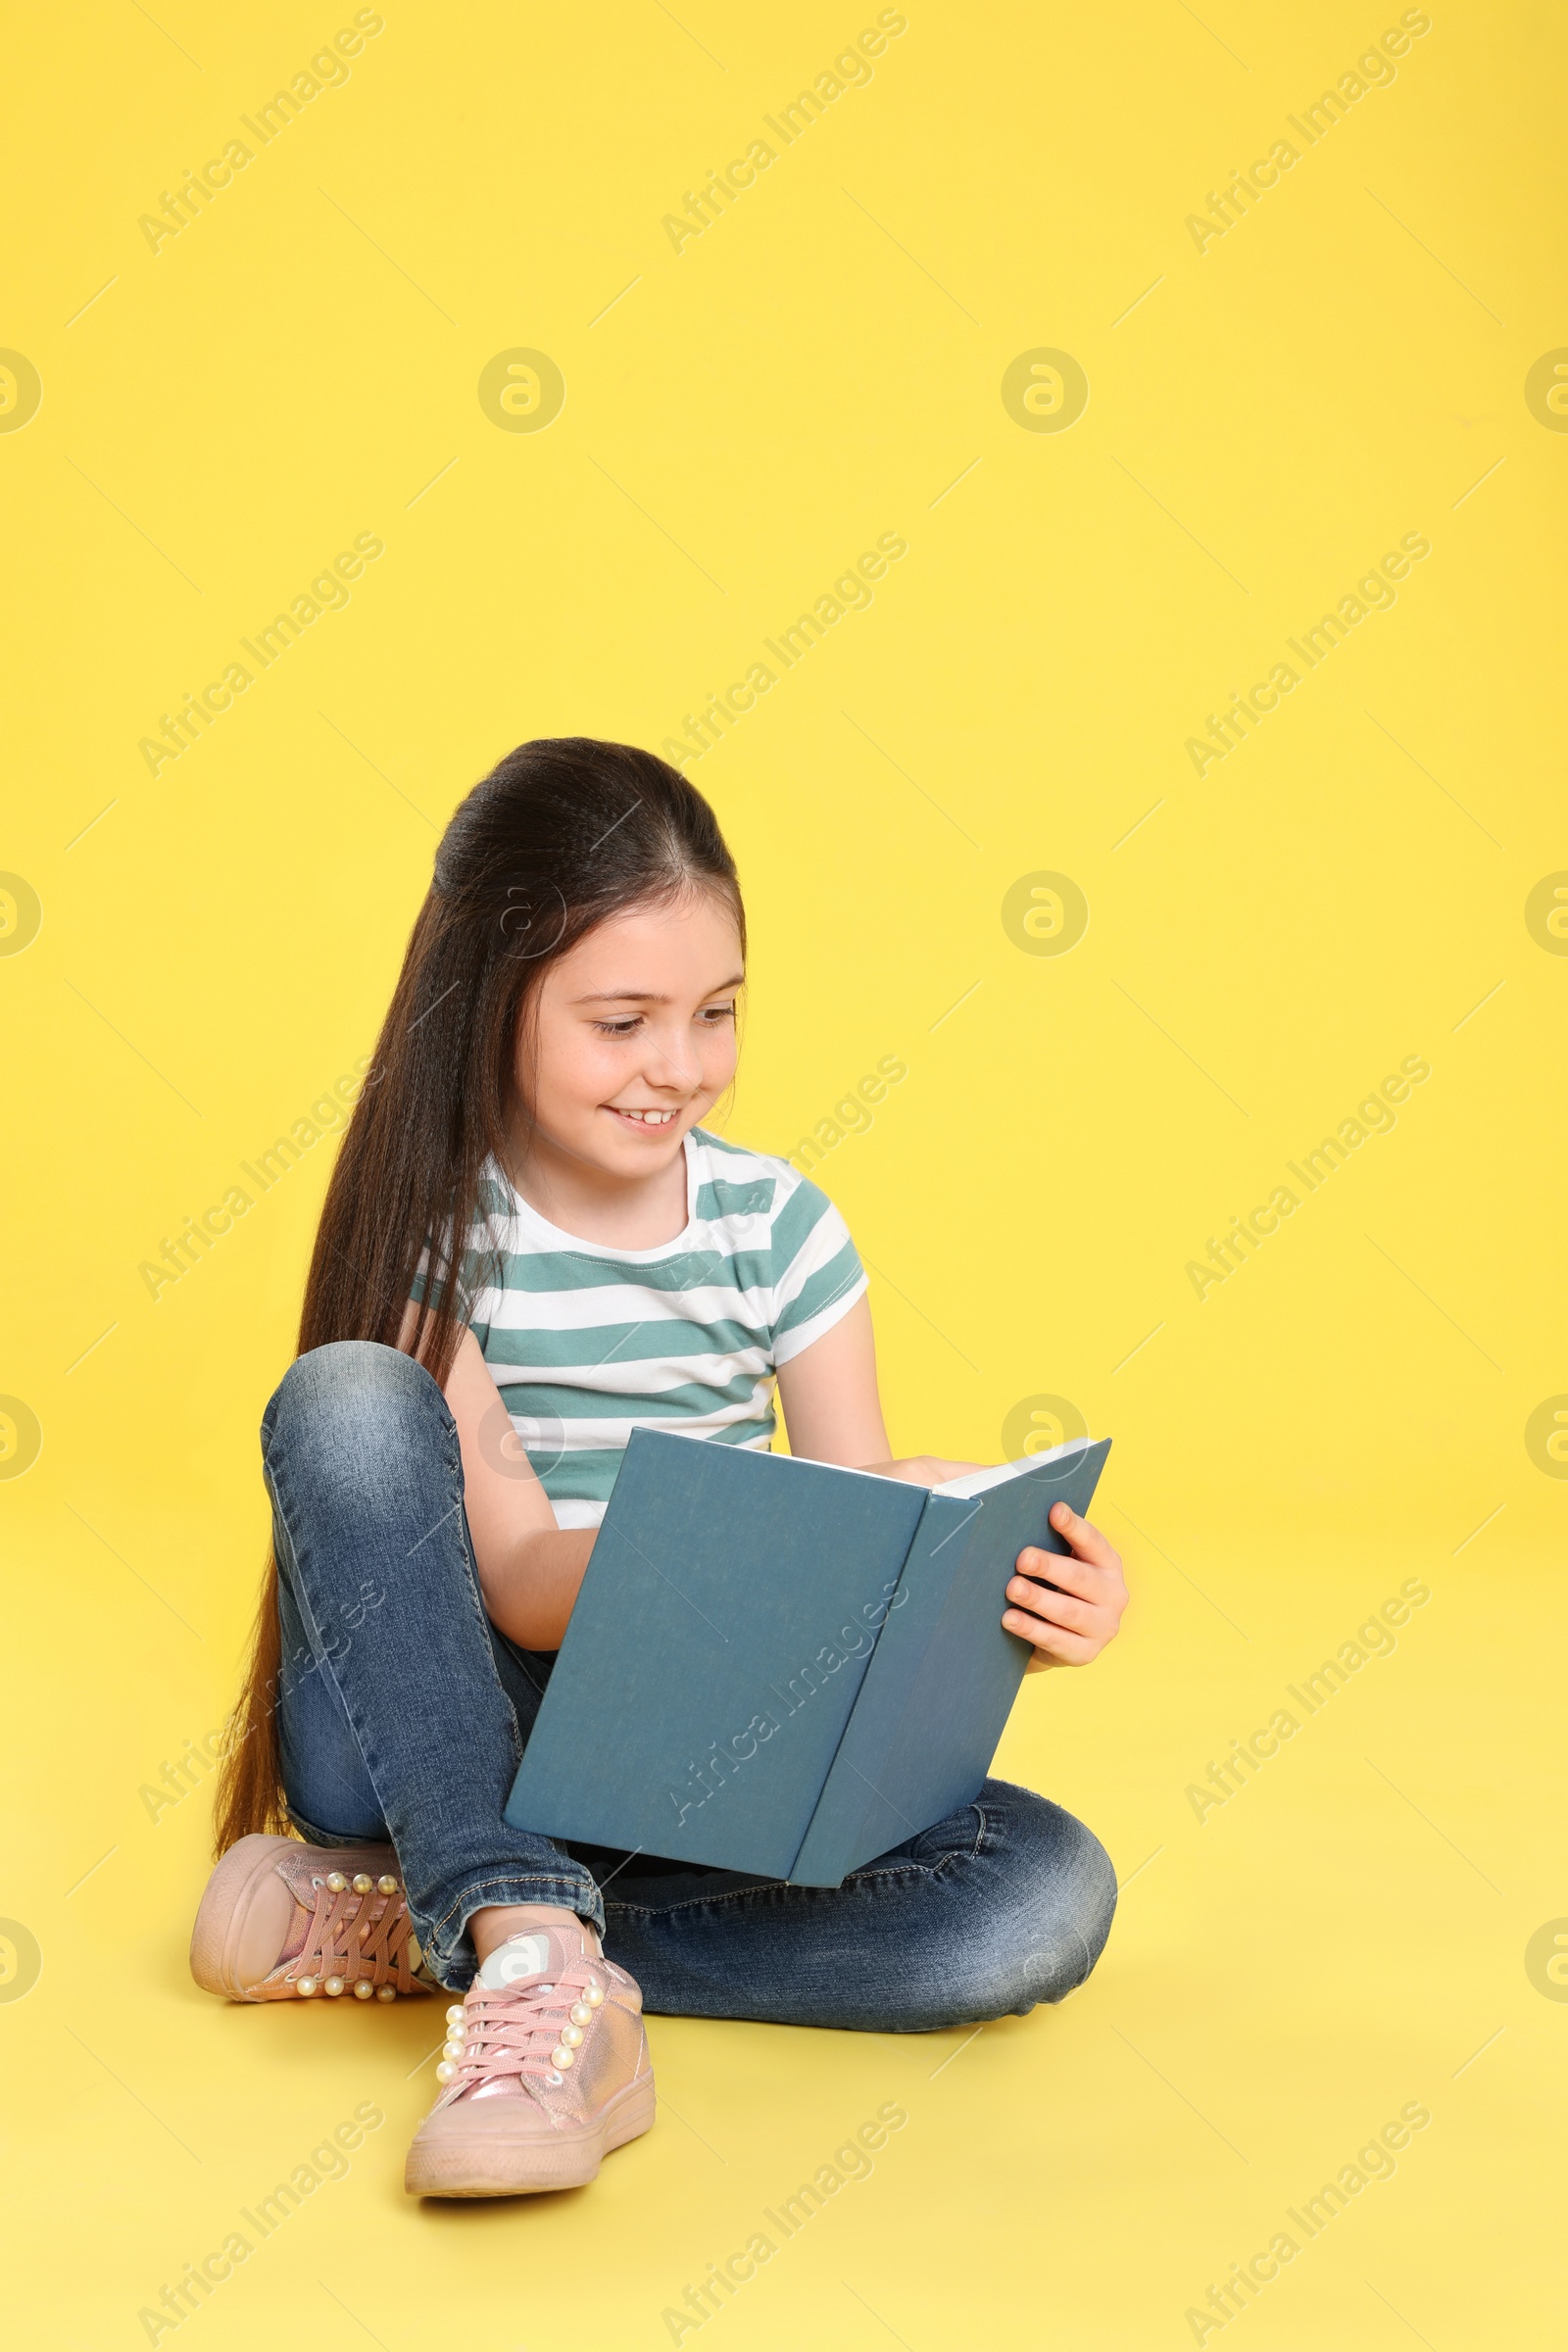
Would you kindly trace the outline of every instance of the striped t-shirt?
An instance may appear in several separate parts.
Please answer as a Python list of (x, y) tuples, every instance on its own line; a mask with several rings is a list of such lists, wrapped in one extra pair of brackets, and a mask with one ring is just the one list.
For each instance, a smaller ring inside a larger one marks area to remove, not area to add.
[(749, 1152), (695, 1128), (685, 1138), (688, 1222), (680, 1236), (653, 1250), (622, 1250), (574, 1238), (540, 1216), (492, 1164), (469, 1263), (482, 1268), (468, 1318), (512, 1420), (564, 1527), (598, 1526), (633, 1427), (663, 1428), (756, 1449), (767, 1449), (775, 1428), (774, 1373), (844, 1317), (868, 1285), (844, 1221), (824, 1195), (782, 1160)]

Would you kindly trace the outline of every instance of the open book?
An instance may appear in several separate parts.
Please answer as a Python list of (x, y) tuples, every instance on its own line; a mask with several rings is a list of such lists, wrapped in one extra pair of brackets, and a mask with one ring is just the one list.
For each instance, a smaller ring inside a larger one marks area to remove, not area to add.
[(929, 1490), (873, 1474), (641, 1428), (633, 1433), (505, 1814), (512, 1825), (562, 1838), (818, 1886), (837, 1886), (847, 1874), (971, 1801), (984, 1781), (1031, 1651), (1000, 1624), (1019, 1550), (1069, 1551), (1048, 1521), (1056, 1499), (1086, 1511), (1110, 1444), (1084, 1439)]

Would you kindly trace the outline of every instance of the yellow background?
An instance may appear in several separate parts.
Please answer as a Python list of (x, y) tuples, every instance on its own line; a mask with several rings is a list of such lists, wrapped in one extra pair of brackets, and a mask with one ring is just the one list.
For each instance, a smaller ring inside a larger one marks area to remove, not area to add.
[[(1528, 893), (1568, 861), (1561, 776), (1561, 437), (1526, 407), (1526, 371), (1568, 339), (1561, 281), (1563, 28), (1547, 7), (1436, 4), (1430, 31), (1242, 221), (1200, 254), (1185, 224), (1398, 14), (1154, 0), (1111, 10), (910, 6), (907, 29), (718, 222), (676, 254), (661, 222), (875, 15), (618, 0), (597, 12), (388, 5), (384, 30), (192, 224), (152, 253), (137, 223), (349, 18), (163, 0), (16, 20), (5, 109), (10, 255), (0, 339), (38, 368), (43, 405), (1, 444), (11, 697), (1, 865), (38, 893), (42, 930), (0, 965), (10, 1135), (3, 1389), (38, 1415), (42, 1453), (0, 1493), (5, 1534), (5, 1916), (38, 1939), (42, 1976), (0, 2009), (13, 2333), (26, 2347), (142, 2343), (137, 2313), (365, 2099), (387, 2124), (178, 2333), (179, 2344), (636, 2348), (671, 2340), (661, 2314), (886, 2100), (908, 2126), (702, 2333), (704, 2344), (1147, 2352), (1195, 2340), (1185, 2313), (1410, 2100), (1432, 2125), (1233, 2325), (1269, 2352), (1545, 2341), (1548, 2117), (1560, 2114), (1566, 2009), (1526, 1944), (1568, 1907), (1559, 1833), (1562, 1483), (1526, 1452), (1527, 1418), (1568, 1385), (1562, 1336), (1561, 958), (1526, 929)], [(928, 2040), (655, 2021), (662, 2120), (585, 2194), (463, 2210), (406, 2201), (401, 2150), (429, 2098), (433, 2008), (225, 2010), (190, 1985), (183, 1947), (206, 1868), (207, 1786), (152, 1820), (139, 1789), (227, 1712), (266, 1539), (255, 1424), (287, 1360), (327, 1143), (155, 1303), (137, 1270), (370, 1047), (447, 811), (507, 747), (560, 731), (661, 744), (886, 530), (909, 553), (692, 773), (719, 809), (749, 886), (755, 991), (732, 1134), (784, 1152), (885, 1054), (909, 1076), (819, 1170), (869, 1258), (895, 1445), (994, 1458), (1020, 1400), (1058, 1395), (1117, 1441), (1102, 1501), (1136, 1595), (1123, 1640), (1092, 1672), (1029, 1685), (1000, 1761), (1084, 1814), (1131, 1883), (1101, 1970), (1061, 2011)], [(1185, 742), (1411, 530), (1433, 553), (1240, 750), (1196, 775)], [(194, 747), (151, 776), (136, 744), (365, 530), (386, 554)], [(1240, 1272), (1199, 1301), (1183, 1269), (1409, 1054), (1433, 1075)], [(1412, 1576), (1433, 1597), (1243, 1792), (1199, 1822), (1186, 1789)], [(1040, 346), (1073, 354), (1092, 391), (1070, 430), (1023, 431), (1001, 402), (1004, 369)], [(475, 395), (486, 363), (515, 346), (550, 354), (567, 396), (547, 431), (500, 431)], [(1092, 916), (1071, 954), (1023, 954), (1000, 915), (1010, 886), (1037, 870), (1072, 876)]]

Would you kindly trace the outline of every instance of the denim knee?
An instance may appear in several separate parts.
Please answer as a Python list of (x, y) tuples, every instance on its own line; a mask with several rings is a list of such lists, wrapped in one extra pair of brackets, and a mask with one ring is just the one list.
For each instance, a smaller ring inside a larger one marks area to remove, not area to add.
[(328, 1448), (337, 1470), (350, 1475), (379, 1441), (401, 1442), (412, 1424), (426, 1424), (455, 1450), (456, 1429), (441, 1390), (429, 1372), (402, 1350), (367, 1340), (330, 1343), (303, 1354), (290, 1366), (269, 1403), (262, 1424), (263, 1452), (268, 1464), (284, 1455), (319, 1458), (318, 1448)]
[(263, 1430), (285, 1439), (296, 1430), (301, 1414), (314, 1421), (323, 1413), (356, 1415), (375, 1412), (380, 1405), (395, 1408), (429, 1392), (439, 1399), (440, 1389), (426, 1369), (403, 1350), (377, 1342), (358, 1340), (327, 1343), (297, 1357), (287, 1370), (268, 1405)]
[(928, 1969), (914, 1969), (906, 1989), (926, 2024), (936, 2009), (952, 2024), (1026, 2013), (1039, 2003), (1057, 2003), (1088, 1978), (1107, 1939), (1117, 1898), (1114, 1867), (1096, 1836), (1074, 1816), (1029, 1789), (988, 1781), (970, 1814), (976, 1825), (954, 1882), (957, 1932), (929, 1939), (926, 1946)]
[(1099, 1960), (1109, 1935), (1117, 1899), (1116, 1873), (1107, 1852), (1091, 1830), (1070, 1813), (1030, 1791), (1017, 1792), (1028, 1802), (1018, 1810), (1029, 1817), (1027, 1831), (1020, 1818), (1014, 1830), (1018, 1859), (1015, 1886), (1016, 1916), (1021, 1949), (1015, 1946), (1004, 1974), (1015, 1996), (1008, 2007), (1020, 2011), (1040, 2001), (1057, 2002), (1085, 1981)]

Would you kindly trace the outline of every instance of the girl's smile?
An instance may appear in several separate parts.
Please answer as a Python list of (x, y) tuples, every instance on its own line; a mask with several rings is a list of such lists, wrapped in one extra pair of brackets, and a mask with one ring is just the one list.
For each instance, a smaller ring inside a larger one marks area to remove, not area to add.
[(677, 1114), (673, 1109), (637, 1109), (615, 1104), (607, 1104), (602, 1106), (618, 1119), (643, 1127), (645, 1131), (657, 1131), (674, 1119)]

